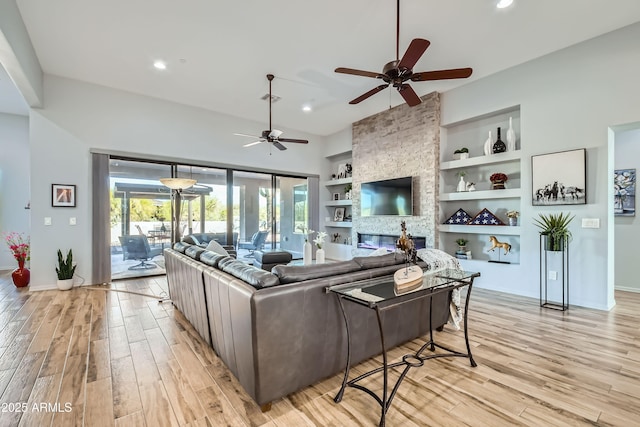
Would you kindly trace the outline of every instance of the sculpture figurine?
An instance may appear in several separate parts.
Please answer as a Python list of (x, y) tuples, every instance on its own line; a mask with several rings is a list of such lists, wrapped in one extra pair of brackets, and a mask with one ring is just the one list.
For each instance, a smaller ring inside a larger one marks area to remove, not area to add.
[(499, 242), (495, 236), (490, 236), (489, 238), (492, 245), (492, 247), (488, 250), (490, 251), (494, 251), (496, 247), (497, 248), (500, 249), (500, 248), (504, 249), (505, 253), (505, 255), (509, 253), (511, 246), (509, 243), (503, 242)]
[(405, 267), (399, 270), (394, 273), (394, 291), (398, 294), (410, 291), (417, 288), (422, 285), (423, 279), (423, 273), (421, 268), (416, 265), (409, 266), (409, 262), (416, 263), (416, 253), (415, 244), (410, 234), (407, 236), (406, 229), (406, 225), (405, 221), (401, 221), (401, 228), (402, 232), (400, 237), (396, 242), (396, 247), (405, 253)]

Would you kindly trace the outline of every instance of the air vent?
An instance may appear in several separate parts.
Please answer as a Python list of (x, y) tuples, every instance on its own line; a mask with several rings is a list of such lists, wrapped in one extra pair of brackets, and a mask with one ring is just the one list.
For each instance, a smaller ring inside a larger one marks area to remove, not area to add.
[[(272, 95), (271, 98), (271, 102), (274, 103), (279, 102), (277, 101), (281, 100), (281, 97), (274, 95)], [(267, 93), (260, 98), (263, 100), (268, 100), (269, 98), (269, 94)]]

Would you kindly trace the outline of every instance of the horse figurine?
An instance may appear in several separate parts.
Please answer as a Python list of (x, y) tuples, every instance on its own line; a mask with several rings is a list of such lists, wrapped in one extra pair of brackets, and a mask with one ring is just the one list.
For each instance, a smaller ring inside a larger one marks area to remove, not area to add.
[(499, 249), (501, 248), (505, 250), (505, 255), (509, 253), (511, 246), (509, 243), (503, 242), (499, 242), (495, 236), (490, 236), (489, 238), (492, 245), (492, 247), (488, 250), (490, 251), (494, 251), (496, 247), (497, 248)]

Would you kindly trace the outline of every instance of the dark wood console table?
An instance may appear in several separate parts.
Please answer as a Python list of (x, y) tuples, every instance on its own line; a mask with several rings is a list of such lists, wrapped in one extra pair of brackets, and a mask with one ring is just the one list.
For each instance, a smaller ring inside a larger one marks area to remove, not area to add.
[[(469, 302), (474, 279), (481, 273), (449, 269), (424, 272), (422, 285), (407, 292), (398, 293), (395, 289), (393, 277), (385, 277), (326, 287), (326, 292), (336, 293), (344, 319), (347, 336), (347, 358), (343, 383), (334, 400), (337, 404), (342, 400), (346, 387), (352, 387), (364, 391), (375, 399), (381, 405), (381, 414), (379, 426), (384, 426), (386, 414), (401, 383), (411, 368), (423, 366), (426, 360), (445, 357), (468, 357), (472, 367), (477, 366), (473, 358), (469, 344), (467, 323)], [(429, 339), (415, 354), (405, 354), (400, 362), (388, 363), (380, 312), (423, 298), (430, 298)], [(365, 306), (375, 311), (379, 328), (383, 360), (383, 365), (351, 380), (348, 379), (351, 366), (351, 340), (349, 324), (343, 304), (344, 299)], [(434, 342), (432, 323), (432, 297), (437, 294), (454, 290), (468, 286), (464, 310), (464, 333), (467, 353), (451, 349)], [(381, 397), (369, 388), (357, 384), (362, 380), (379, 372), (383, 372), (383, 388)], [(388, 388), (388, 370), (404, 365), (403, 371), (389, 393)], [(446, 352), (435, 353), (436, 347)], [(433, 353), (423, 354), (428, 347)]]

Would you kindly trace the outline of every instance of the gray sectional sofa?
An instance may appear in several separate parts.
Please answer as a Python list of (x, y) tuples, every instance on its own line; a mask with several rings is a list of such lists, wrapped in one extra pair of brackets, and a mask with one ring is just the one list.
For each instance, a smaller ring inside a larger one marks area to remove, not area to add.
[[(265, 411), (271, 402), (342, 371), (345, 367), (347, 346), (344, 323), (336, 296), (325, 292), (326, 286), (393, 274), (404, 260), (400, 254), (356, 258), (347, 261), (308, 266), (278, 265), (269, 272), (182, 242), (164, 252), (170, 295), (175, 306), (180, 310), (236, 377), (247, 392)], [(425, 334), (429, 329), (429, 299), (421, 299), (383, 313), (386, 345), (391, 348)], [(381, 353), (379, 333), (374, 311), (347, 301), (345, 307), (352, 333), (352, 365)], [(450, 292), (434, 296), (432, 323), (434, 329), (446, 324), (449, 314)]]

